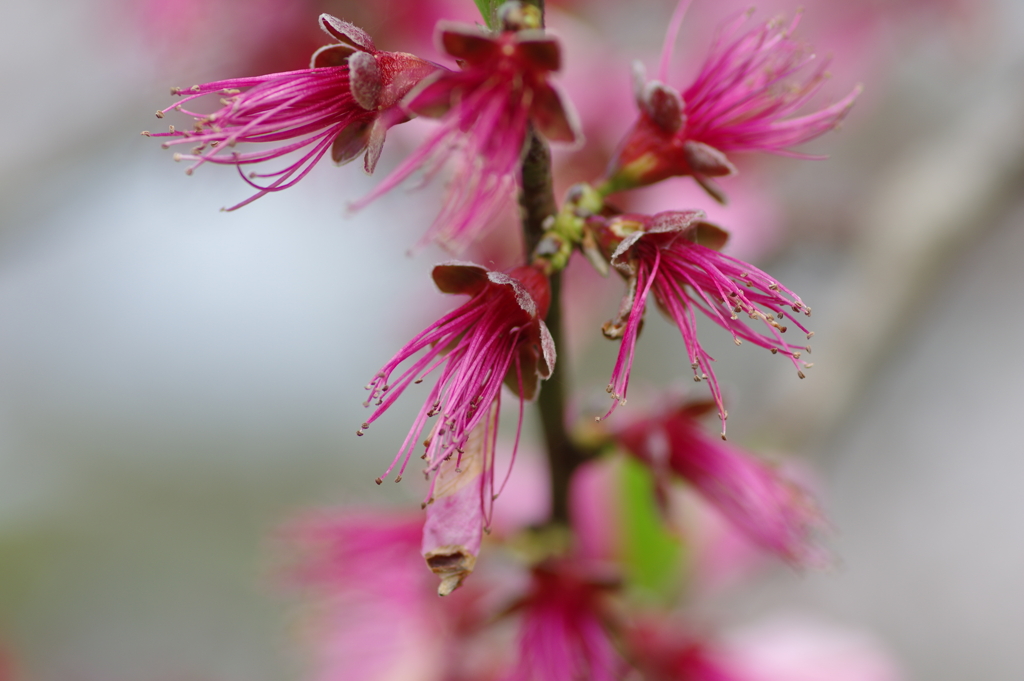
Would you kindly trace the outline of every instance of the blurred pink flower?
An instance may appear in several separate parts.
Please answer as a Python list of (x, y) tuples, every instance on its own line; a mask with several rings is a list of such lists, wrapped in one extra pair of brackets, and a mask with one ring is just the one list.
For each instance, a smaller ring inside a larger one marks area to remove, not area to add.
[[(157, 113), (160, 118), (173, 109), (196, 118), (195, 129), (143, 134), (171, 138), (162, 146), (194, 145), (190, 154), (175, 153), (175, 160), (193, 161), (187, 173), (206, 162), (235, 165), (244, 179), (259, 191), (229, 210), (237, 209), (268, 193), (294, 186), (330, 150), (333, 161), (344, 164), (363, 154), (365, 171), (373, 173), (389, 127), (408, 120), (407, 114), (396, 105), (421, 80), (439, 68), (410, 54), (378, 51), (369, 35), (353, 25), (326, 14), (320, 16), (321, 27), (339, 42), (319, 49), (312, 57), (310, 69), (254, 77), (223, 80), (171, 91), (185, 96), (180, 102)], [(281, 158), (300, 150), (306, 150), (298, 159), (279, 171), (244, 176), (243, 166)], [(222, 95), (223, 108), (210, 114), (187, 111), (182, 105), (194, 99), (213, 94)], [(233, 150), (239, 142), (271, 145), (259, 151), (240, 153)], [(253, 181), (257, 178), (275, 178), (265, 185)]]
[(601, 600), (602, 593), (610, 585), (588, 574), (582, 563), (566, 560), (540, 566), (534, 570), (531, 591), (521, 606), (522, 618), (519, 637), (517, 664), (506, 681), (565, 681), (570, 680), (613, 681), (623, 678), (627, 665), (612, 644), (602, 622), (604, 615)]
[(824, 84), (828, 60), (823, 60), (812, 72), (804, 73), (815, 56), (789, 37), (799, 22), (799, 15), (788, 25), (774, 19), (736, 36), (748, 15), (741, 15), (722, 26), (696, 79), (682, 93), (665, 83), (673, 43), (689, 0), (682, 0), (670, 25), (657, 80), (648, 81), (639, 62), (635, 71), (634, 90), (640, 115), (630, 132), (625, 136), (607, 172), (605, 191), (611, 192), (654, 183), (673, 176), (690, 175), (715, 198), (724, 203), (726, 197), (710, 178), (737, 172), (726, 153), (759, 151), (802, 158), (816, 158), (793, 151), (789, 148), (815, 138), (836, 127), (859, 95), (859, 87), (836, 103), (809, 114), (797, 115)]
[(441, 22), (438, 27), (439, 48), (462, 63), (461, 72), (440, 71), (410, 94), (405, 105), (411, 113), (440, 118), (440, 127), (367, 196), (352, 205), (358, 210), (397, 186), (421, 169), (429, 180), (449, 158), (455, 163), (454, 174), (440, 213), (420, 244), (433, 240), (452, 251), (461, 251), (472, 241), (512, 194), (531, 126), (550, 140), (572, 142), (581, 140), (574, 112), (547, 76), (561, 67), (561, 51), (558, 41), (534, 30), (506, 31), (494, 36), (474, 26)]
[[(605, 325), (604, 334), (611, 339), (621, 338), (622, 342), (608, 389), (614, 401), (606, 416), (626, 400), (629, 377), (648, 296), (652, 291), (658, 305), (677, 325), (682, 335), (695, 380), (708, 382), (721, 419), (724, 437), (726, 414), (720, 389), (711, 365), (713, 359), (701, 346), (697, 337), (695, 311), (699, 311), (732, 334), (737, 346), (743, 340), (790, 357), (802, 379), (802, 369), (811, 366), (799, 361), (805, 346), (792, 345), (782, 338), (788, 327), (776, 320), (787, 319), (810, 338), (810, 333), (794, 315), (801, 313), (809, 315), (811, 310), (794, 294), (761, 271), (744, 262), (718, 252), (729, 237), (722, 229), (704, 221), (704, 211), (671, 211), (649, 216), (627, 214), (606, 218), (591, 218), (589, 226), (606, 258), (627, 278), (628, 288), (617, 317)], [(741, 313), (765, 325), (767, 333), (758, 333), (738, 318)]]
[(878, 641), (868, 632), (797, 616), (777, 616), (771, 619), (737, 630), (730, 635), (726, 648), (732, 667), (742, 681), (902, 681), (905, 677), (894, 660)]
[(635, 660), (642, 671), (645, 681), (748, 681), (732, 673), (728, 661), (723, 655), (721, 650), (705, 637), (687, 631), (681, 623), (667, 620), (648, 619), (639, 620), (627, 633), (626, 644), (631, 659)]
[(687, 406), (634, 422), (616, 432), (615, 437), (623, 447), (651, 468), (659, 485), (665, 485), (672, 475), (683, 478), (755, 543), (796, 566), (822, 566), (828, 563), (828, 553), (816, 544), (814, 534), (827, 526), (811, 497), (801, 488), (783, 477), (769, 465), (740, 450), (707, 437), (692, 417), (705, 407), (699, 404)]
[(141, 40), (140, 51), (153, 58), (159, 67), (191, 72), (209, 72), (213, 69), (228, 68), (247, 73), (257, 73), (285, 69), (305, 58), (316, 45), (307, 26), (309, 17), (317, 11), (313, 0), (104, 0), (104, 4), (110, 5), (109, 20), (131, 22), (128, 32)]
[(760, 172), (742, 172), (729, 179), (726, 187), (729, 197), (728, 204), (707, 201), (705, 192), (697, 185), (682, 178), (674, 178), (621, 194), (616, 203), (627, 213), (651, 214), (684, 206), (701, 205), (711, 223), (729, 226), (729, 240), (722, 250), (732, 256), (750, 262), (772, 255), (784, 242), (786, 231), (785, 216), (773, 183), (780, 175)]
[(424, 566), (418, 552), (422, 529), (421, 517), (365, 511), (304, 519), (287, 528), (284, 537), (300, 550), (300, 563), (293, 571), (292, 580), (311, 590), (317, 601), (308, 632), (313, 653), (314, 681), (382, 681), (399, 678), (415, 681), (439, 680), (444, 647), (437, 642), (453, 627), (454, 602), (445, 600), (449, 610), (440, 609), (429, 585), (430, 574)]

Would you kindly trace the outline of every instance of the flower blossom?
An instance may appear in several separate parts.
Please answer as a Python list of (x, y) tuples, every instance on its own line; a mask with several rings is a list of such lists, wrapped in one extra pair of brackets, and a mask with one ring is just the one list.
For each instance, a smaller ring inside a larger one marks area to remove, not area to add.
[(648, 618), (639, 622), (627, 632), (626, 643), (631, 659), (635, 660), (643, 673), (643, 678), (649, 681), (750, 681), (734, 673), (725, 657), (715, 644), (704, 637), (687, 631), (677, 622), (666, 619), (662, 621)]
[[(410, 118), (397, 104), (413, 87), (440, 68), (411, 54), (379, 51), (365, 31), (325, 13), (320, 18), (321, 27), (339, 43), (322, 47), (313, 55), (309, 69), (207, 83), (184, 90), (175, 87), (171, 93), (184, 96), (180, 102), (156, 113), (160, 118), (173, 109), (196, 118), (194, 131), (176, 130), (172, 126), (168, 132), (142, 134), (172, 138), (162, 146), (192, 145), (191, 154), (175, 153), (175, 160), (193, 161), (186, 172), (190, 174), (205, 162), (234, 165), (257, 193), (228, 210), (234, 210), (262, 196), (295, 185), (330, 150), (332, 159), (342, 165), (363, 154), (365, 171), (373, 173), (389, 128)], [(301, 150), (303, 155), (279, 171), (245, 175), (242, 166), (273, 160)], [(222, 95), (222, 108), (210, 114), (189, 111), (182, 105), (211, 93)], [(270, 145), (256, 151), (234, 152), (237, 143), (256, 143)], [(260, 178), (271, 179), (265, 185), (255, 181)]]
[[(501, 489), (494, 481), (493, 458), (502, 383), (508, 385), (520, 398), (520, 427), (524, 400), (532, 400), (538, 392), (540, 379), (549, 377), (555, 362), (555, 346), (543, 320), (551, 300), (548, 279), (534, 267), (519, 267), (502, 274), (471, 263), (451, 262), (434, 267), (433, 279), (442, 292), (471, 295), (471, 299), (418, 334), (385, 365), (367, 387), (376, 408), (358, 434), (380, 417), (411, 384), (422, 382), (426, 375), (440, 368), (440, 376), (429, 393), (397, 455), (377, 484), (398, 466), (396, 481), (400, 480), (424, 430), (428, 430), (423, 457), (431, 483), (425, 506), (438, 502), (437, 533), (432, 535), (429, 518), (423, 550), (430, 564), (430, 552), (451, 543), (454, 547), (451, 561), (463, 560), (479, 546), (479, 533), (489, 522), (490, 502)], [(441, 416), (432, 426), (427, 426), (430, 417)], [(400, 371), (399, 367), (411, 359), (411, 365)], [(460, 541), (445, 541), (453, 533)]]
[(305, 629), (312, 653), (313, 681), (386, 681), (392, 678), (425, 681), (441, 678), (459, 678), (467, 649), (478, 645), (473, 636), (490, 616), (482, 597), (487, 589), (466, 590), (442, 603), (430, 590), (430, 575), (417, 554), (423, 527), (422, 516), (389, 512), (348, 510), (305, 517), (285, 528), (284, 538), (298, 553), (295, 567), (289, 571), (289, 581), (313, 593), (316, 602)]
[(293, 569), (292, 580), (316, 593), (318, 604), (309, 634), (314, 659), (315, 681), (374, 681), (402, 677), (411, 670), (440, 667), (442, 650), (437, 644), (438, 629), (445, 627), (444, 614), (436, 606), (425, 579), (429, 575), (418, 558), (417, 550), (422, 530), (422, 518), (367, 512), (349, 512), (343, 515), (308, 518), (295, 523), (285, 531), (285, 538), (299, 550), (300, 563)]
[(516, 185), (516, 174), (526, 150), (531, 127), (551, 141), (576, 142), (582, 139), (576, 117), (566, 99), (547, 77), (561, 67), (560, 43), (539, 30), (506, 31), (493, 35), (475, 26), (443, 22), (438, 25), (437, 41), (441, 50), (460, 61), (462, 71), (439, 71), (409, 94), (404, 106), (417, 115), (440, 118), (440, 127), (368, 195), (352, 206), (359, 209), (392, 189), (421, 169), (429, 180), (448, 159), (455, 167), (441, 211), (420, 243), (435, 241), (457, 253), (467, 245), (508, 199)]
[(658, 78), (647, 82), (642, 64), (634, 66), (634, 93), (641, 115), (621, 142), (607, 173), (606, 193), (651, 184), (673, 176), (691, 176), (718, 201), (725, 202), (724, 194), (710, 178), (734, 174), (736, 169), (726, 154), (755, 151), (807, 159), (823, 158), (791, 151), (791, 147), (807, 142), (838, 126), (860, 92), (860, 85), (839, 101), (811, 113), (797, 115), (827, 80), (827, 59), (811, 70), (807, 68), (816, 56), (790, 37), (800, 21), (799, 13), (788, 25), (776, 18), (737, 35), (749, 12), (739, 15), (720, 29), (696, 78), (682, 93), (666, 83), (672, 47), (688, 1), (681, 1), (666, 36)]
[[(718, 251), (729, 238), (723, 230), (704, 221), (704, 212), (699, 210), (662, 212), (652, 216), (626, 214), (608, 218), (591, 218), (589, 228), (604, 255), (628, 281), (627, 293), (622, 302), (618, 316), (603, 327), (606, 338), (623, 339), (608, 388), (614, 402), (605, 417), (626, 400), (629, 377), (648, 296), (652, 293), (658, 305), (677, 325), (683, 338), (695, 381), (707, 380), (720, 415), (724, 438), (726, 414), (721, 391), (711, 365), (713, 358), (702, 348), (697, 337), (695, 312), (700, 312), (731, 333), (737, 346), (744, 340), (789, 357), (803, 379), (803, 369), (812, 366), (799, 360), (809, 348), (788, 343), (782, 338), (788, 327), (780, 320), (786, 320), (811, 338), (811, 334), (794, 314), (810, 315), (810, 309), (793, 293), (753, 266)], [(764, 324), (765, 332), (759, 333), (739, 318), (740, 313)]]
[(814, 543), (814, 534), (825, 527), (825, 522), (809, 494), (796, 484), (784, 478), (773, 468), (749, 454), (706, 436), (693, 417), (706, 408), (702, 405), (686, 405), (633, 423), (617, 432), (614, 438), (628, 451), (651, 468), (657, 485), (663, 485), (673, 475), (685, 480), (753, 542), (796, 566), (819, 566), (827, 563), (828, 554)]
[(613, 681), (623, 678), (628, 667), (611, 642), (603, 624), (601, 596), (612, 585), (606, 576), (589, 575), (585, 563), (566, 559), (541, 565), (534, 569), (531, 591), (521, 605), (522, 615), (518, 645), (518, 661), (506, 681), (560, 681), (582, 679), (594, 681)]

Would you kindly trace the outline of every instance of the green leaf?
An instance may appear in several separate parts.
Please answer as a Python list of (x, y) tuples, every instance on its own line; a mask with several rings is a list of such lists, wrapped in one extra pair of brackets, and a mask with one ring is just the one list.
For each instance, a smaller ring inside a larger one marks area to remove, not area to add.
[(675, 590), (680, 578), (682, 549), (679, 541), (668, 532), (661, 517), (654, 497), (652, 475), (646, 467), (631, 458), (626, 458), (621, 468), (620, 484), (622, 503), (623, 561), (631, 585), (661, 597), (671, 595)]
[(497, 9), (503, 2), (503, 0), (474, 0), (477, 7), (485, 21), (486, 25), (493, 30), (496, 26)]

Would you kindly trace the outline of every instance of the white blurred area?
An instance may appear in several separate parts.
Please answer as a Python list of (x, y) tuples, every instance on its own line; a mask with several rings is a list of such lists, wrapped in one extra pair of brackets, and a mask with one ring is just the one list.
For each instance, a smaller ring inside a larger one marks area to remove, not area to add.
[[(418, 498), (419, 489), (371, 484), (389, 459), (415, 399), (357, 440), (366, 380), (446, 303), (430, 293), (429, 268), (446, 256), (434, 251), (405, 255), (427, 224), (418, 197), (400, 193), (356, 216), (345, 216), (345, 205), (372, 185), (358, 168), (323, 164), (297, 186), (228, 215), (218, 209), (246, 197), (248, 188), (230, 168), (206, 166), (187, 178), (157, 141), (139, 136), (180, 80), (161, 70), (96, 2), (11, 0), (0, 23), (0, 150), (0, 648), (14, 660), (17, 681), (268, 681), (301, 676), (290, 603), (276, 590), (268, 536), (293, 513), (317, 504)], [(797, 575), (781, 570), (764, 585), (734, 596), (727, 617), (738, 623), (786, 609), (873, 633), (898, 660), (911, 680), (1024, 679), (1024, 442), (1016, 431), (1024, 405), (1024, 315), (1024, 3), (1001, 0), (967, 26), (908, 41), (859, 118), (856, 108), (843, 132), (823, 145), (834, 158), (820, 165), (783, 161), (770, 167), (784, 173), (792, 240), (774, 262), (760, 263), (814, 306), (814, 369), (800, 382), (782, 362), (705, 338), (735, 403), (730, 428), (738, 442), (804, 454), (817, 462), (842, 566), (829, 574)], [(635, 386), (671, 373), (681, 346), (676, 331), (652, 320), (641, 344)], [(604, 344), (574, 359), (577, 385), (602, 395), (615, 348)]]

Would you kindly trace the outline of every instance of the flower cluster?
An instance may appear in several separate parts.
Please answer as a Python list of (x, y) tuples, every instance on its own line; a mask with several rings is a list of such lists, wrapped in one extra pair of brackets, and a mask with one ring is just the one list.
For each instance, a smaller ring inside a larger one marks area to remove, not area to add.
[[(600, 178), (571, 188), (559, 206), (548, 143), (583, 144), (576, 113), (554, 78), (563, 62), (563, 43), (544, 28), (543, 3), (478, 0), (489, 28), (438, 20), (434, 38), (449, 67), (406, 52), (381, 51), (365, 30), (325, 14), (319, 25), (336, 41), (314, 53), (310, 69), (196, 85), (158, 116), (180, 112), (194, 119), (194, 130), (155, 133), (167, 146), (192, 145), (189, 172), (205, 162), (243, 166), (278, 160), (284, 168), (243, 176), (258, 192), (237, 206), (296, 184), (327, 152), (340, 165), (362, 156), (368, 174), (377, 168), (388, 129), (417, 117), (434, 119), (421, 144), (353, 207), (360, 209), (420, 173), (427, 182), (443, 171), (450, 174), (443, 205), (422, 236), (456, 253), (474, 244), (518, 191), (526, 260), (506, 270), (458, 260), (437, 264), (430, 273), (438, 291), (467, 298), (402, 345), (366, 385), (368, 415), (356, 435), (375, 430), (403, 394), (422, 403), (395, 455), (376, 482), (401, 481), (413, 464), (426, 479), (421, 514), (348, 513), (299, 523), (286, 534), (304, 555), (291, 578), (317, 593), (321, 603), (313, 643), (322, 679), (445, 678), (505, 681), (747, 679), (716, 637), (686, 624), (684, 545), (697, 545), (675, 519), (675, 498), (687, 488), (752, 548), (800, 567), (827, 564), (828, 554), (815, 540), (826, 524), (809, 493), (759, 457), (706, 435), (698, 416), (717, 409), (725, 438), (726, 398), (698, 335), (698, 317), (705, 316), (733, 338), (787, 357), (803, 379), (810, 307), (772, 276), (726, 253), (729, 235), (700, 209), (671, 206), (652, 214), (623, 212), (608, 197), (675, 176), (691, 176), (720, 201), (724, 195), (711, 178), (734, 174), (733, 153), (759, 152), (809, 158), (792, 148), (836, 127), (857, 97), (857, 89), (831, 106), (803, 111), (825, 82), (825, 62), (811, 70), (812, 53), (791, 37), (798, 23), (772, 21), (742, 29), (749, 16), (734, 17), (719, 31), (695, 81), (681, 90), (666, 84), (672, 45), (688, 2), (681, 2), (670, 25), (657, 81), (636, 70), (634, 97), (639, 109)], [(562, 272), (586, 260), (605, 276), (614, 269), (627, 286), (618, 313), (597, 333), (620, 344), (607, 389), (614, 401), (604, 415), (570, 424), (565, 360), (556, 367), (556, 346), (564, 354)], [(625, 402), (647, 307), (651, 300), (678, 329), (683, 341), (681, 373), (710, 386), (711, 402), (667, 402), (662, 410), (609, 419)], [(540, 525), (490, 528), (514, 469), (528, 402), (538, 402), (551, 480), (526, 483), (549, 488), (551, 516)], [(508, 392), (519, 406), (512, 444), (506, 448), (499, 419)], [(192, 101), (220, 95), (222, 107), (208, 114), (192, 111)], [(658, 612), (642, 604), (675, 602)]]

